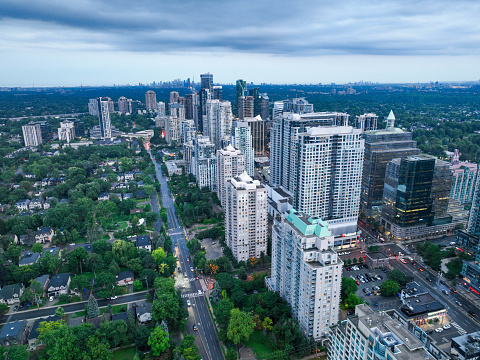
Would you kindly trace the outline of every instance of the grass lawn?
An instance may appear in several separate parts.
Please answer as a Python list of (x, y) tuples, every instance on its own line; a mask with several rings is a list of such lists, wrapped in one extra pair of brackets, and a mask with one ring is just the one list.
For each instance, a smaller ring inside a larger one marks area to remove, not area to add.
[(128, 294), (128, 286), (117, 286), (115, 285), (114, 291), (116, 296), (121, 295)]
[(119, 230), (122, 230), (126, 228), (127, 228), (128, 224), (126, 221), (122, 221), (124, 222), (120, 222), (116, 223), (118, 224), (118, 227), (115, 229)]
[(125, 304), (121, 305), (117, 305), (112, 307), (112, 314), (118, 314), (116, 313), (126, 312), (127, 310), (127, 305)]
[(256, 329), (248, 341), (244, 342), (244, 346), (253, 348), (254, 351), (258, 360), (261, 360), (265, 358), (269, 358), (273, 352), (277, 350), (276, 346), (272, 343), (268, 337), (264, 337), (262, 331)]
[(136, 352), (136, 348), (135, 347), (132, 347), (124, 349), (114, 351), (112, 356), (112, 360), (130, 360), (134, 357)]

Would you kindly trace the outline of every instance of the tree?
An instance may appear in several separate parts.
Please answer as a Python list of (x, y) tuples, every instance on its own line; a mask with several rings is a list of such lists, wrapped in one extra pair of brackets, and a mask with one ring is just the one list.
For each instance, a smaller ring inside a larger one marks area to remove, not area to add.
[(236, 352), (234, 348), (230, 348), (227, 350), (226, 359), (227, 360), (237, 360), (238, 357)]
[(229, 323), (231, 312), (233, 308), (233, 304), (230, 300), (226, 299), (223, 299), (218, 302), (218, 304), (215, 309), (215, 316), (217, 320), (217, 323), (222, 326), (226, 326)]
[(393, 296), (398, 292), (399, 288), (399, 284), (391, 280), (387, 280), (383, 282), (380, 287), (381, 295), (387, 297)]
[(262, 323), (263, 333), (264, 337), (266, 335), (266, 331), (271, 331), (273, 328), (273, 322), (271, 318), (266, 316)]
[(83, 266), (82, 264), (84, 263), (88, 256), (88, 252), (86, 251), (84, 247), (77, 247), (67, 255), (67, 256), (69, 263), (70, 268), (75, 271), (79, 269), (81, 274), (82, 272), (83, 274)]
[(255, 328), (255, 324), (251, 315), (244, 312), (238, 309), (232, 309), (229, 324), (228, 323), (227, 338), (230, 340), (236, 345), (243, 340), (248, 340)]
[(155, 223), (158, 219), (159, 216), (158, 213), (152, 212), (148, 212), (145, 216), (145, 220), (147, 224), (151, 224)]
[(63, 306), (62, 308), (61, 306), (57, 308), (55, 312), (55, 315), (61, 318), (65, 315), (65, 310), (64, 312)]
[(213, 287), (212, 294), (212, 301), (217, 305), (221, 298), (221, 289), (217, 282), (216, 281)]
[(246, 270), (244, 266), (240, 266), (239, 270), (238, 275), (241, 280), (247, 280), (247, 275)]
[(76, 275), (71, 281), (70, 288), (72, 289), (76, 289), (80, 291), (83, 289), (87, 289), (90, 288), (91, 284), (89, 279), (88, 276), (84, 275)]
[(38, 281), (34, 280), (31, 280), (29, 285), (25, 290), (19, 299), (23, 302), (36, 302), (38, 305), (38, 300), (41, 296), (43, 293), (43, 289), (41, 285)]
[(119, 266), (115, 260), (112, 260), (112, 261), (109, 266), (108, 270), (111, 274), (115, 275), (119, 274), (121, 270)]
[(169, 341), (168, 334), (159, 326), (154, 329), (150, 335), (148, 341), (148, 345), (151, 346), (151, 350), (153, 355), (156, 356), (161, 356), (169, 347)]
[(86, 306), (86, 317), (87, 319), (96, 317), (100, 315), (100, 311), (98, 305), (98, 304), (92, 293), (90, 293), (90, 294), (87, 305)]
[(355, 308), (356, 305), (364, 303), (365, 302), (354, 293), (350, 293), (346, 298), (344, 301), (344, 303), (345, 307), (351, 309)]
[(0, 303), (0, 315), (3, 315), (7, 313), (9, 309), (8, 305), (4, 304), (5, 303)]
[(1, 347), (0, 345), (0, 355), (6, 356), (2, 359), (7, 360), (28, 360), (29, 358), (29, 353), (27, 350), (27, 346), (25, 345), (14, 345), (16, 346), (5, 347)]
[(32, 252), (37, 253), (42, 253), (43, 251), (43, 245), (40, 243), (36, 243), (32, 246), (31, 250)]
[(380, 248), (378, 245), (372, 245), (374, 246), (369, 246), (367, 249), (368, 252), (370, 253), (374, 252), (378, 252)]
[(165, 252), (163, 248), (157, 248), (156, 250), (152, 251), (152, 255), (154, 259), (157, 266), (159, 266), (166, 257), (166, 256)]
[(402, 285), (406, 284), (407, 280), (407, 278), (405, 274), (401, 271), (396, 269), (394, 269), (387, 275), (387, 279), (396, 282), (401, 285)]
[(135, 280), (134, 281), (132, 285), (133, 285), (133, 290), (136, 291), (141, 291), (143, 289), (143, 285), (141, 281), (137, 279)]
[(356, 282), (354, 279), (353, 279), (345, 277), (342, 278), (341, 289), (341, 298), (343, 302), (348, 296), (348, 295), (352, 293), (355, 294), (358, 289)]
[(135, 341), (136, 345), (140, 348), (145, 348), (148, 344), (148, 342), (150, 334), (150, 329), (147, 327), (143, 325), (142, 325), (135, 330)]

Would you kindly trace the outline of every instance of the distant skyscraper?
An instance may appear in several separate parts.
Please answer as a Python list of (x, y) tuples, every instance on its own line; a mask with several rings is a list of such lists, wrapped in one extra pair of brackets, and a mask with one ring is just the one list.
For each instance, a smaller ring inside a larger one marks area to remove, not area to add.
[(25, 146), (28, 147), (30, 146), (35, 147), (39, 145), (43, 142), (41, 131), (40, 124), (36, 123), (30, 123), (22, 126), (22, 129)]
[(157, 105), (157, 115), (160, 116), (165, 116), (166, 114), (166, 107), (164, 102), (158, 102)]
[(187, 143), (191, 141), (195, 138), (196, 131), (194, 121), (192, 120), (184, 120), (182, 123), (182, 143)]
[(170, 91), (170, 103), (178, 103), (179, 95), (180, 94), (176, 91), (172, 91), (171, 93)]
[(231, 103), (228, 101), (221, 101), (216, 99), (214, 100), (207, 100), (206, 105), (206, 115), (204, 125), (204, 135), (209, 136), (210, 140), (214, 143), (217, 149), (221, 149), (225, 143), (228, 143), (231, 130), (233, 115), (232, 116)]
[(306, 98), (297, 98), (293, 99), (283, 100), (284, 106), (283, 112), (289, 112), (299, 114), (304, 114), (313, 113), (313, 104), (307, 103), (309, 102), (304, 99)]
[(279, 186), (292, 194), (294, 187), (293, 176), (296, 164), (296, 157), (295, 140), (298, 133), (305, 132), (309, 127), (324, 126), (344, 126), (348, 125), (349, 115), (345, 113), (327, 112), (309, 113), (301, 115), (288, 113), (284, 114), (280, 117), (277, 117), (272, 126), (270, 140), (270, 160), (271, 166), (270, 175), (271, 173), (270, 183), (274, 186)]
[(269, 98), (267, 94), (268, 93), (262, 93), (258, 96), (260, 96), (260, 112), (259, 114), (263, 120), (266, 120), (270, 118), (269, 113), (269, 106), (270, 108)]
[(110, 139), (112, 136), (111, 122), (110, 115), (110, 103), (109, 98), (103, 97), (99, 97), (99, 110), (98, 114), (99, 120), (100, 132), (101, 138), (106, 139)]
[(201, 81), (200, 98), (200, 106), (198, 119), (197, 126), (197, 130), (204, 132), (204, 127), (203, 123), (206, 116), (206, 101), (212, 99), (213, 83), (213, 74), (208, 73), (208, 74), (200, 74)]
[[(361, 202), (360, 203), (361, 210), (369, 217), (374, 207), (380, 209), (382, 205), (385, 180), (385, 173), (388, 162), (395, 158), (401, 158), (419, 154), (420, 150), (416, 148), (416, 141), (412, 141), (412, 133), (393, 127), (389, 129), (375, 130), (366, 130), (362, 136), (365, 141), (365, 152), (362, 177)], [(361, 125), (356, 127), (362, 129)], [(357, 125), (359, 125), (358, 118), (357, 119)], [(360, 123), (366, 124), (362, 120)]]
[(240, 120), (242, 120), (247, 117), (254, 117), (254, 98), (251, 96), (243, 96), (238, 99), (238, 116)]
[(265, 122), (259, 115), (252, 118), (244, 118), (243, 121), (247, 122), (251, 130), (252, 138), (252, 144), (254, 151), (255, 156), (266, 156), (265, 141)]
[(284, 103), (283, 101), (275, 101), (273, 106), (272, 113), (272, 120), (275, 121), (280, 121), (283, 115)]
[(226, 189), (227, 181), (233, 178), (238, 176), (245, 171), (245, 156), (238, 150), (237, 150), (230, 145), (228, 145), (225, 149), (217, 150), (217, 193), (218, 197), (221, 202), (223, 208), (225, 209), (227, 201), (226, 198)]
[(75, 136), (78, 137), (83, 137), (85, 134), (85, 125), (83, 121), (77, 119), (77, 120), (74, 121), (75, 131)]
[(114, 111), (114, 103), (112, 99), (108, 97), (107, 100), (108, 98), (109, 105), (109, 109), (110, 113), (113, 113)]
[(187, 94), (186, 97), (185, 114), (185, 118), (188, 120), (194, 120), (196, 124), (197, 122), (198, 113), (197, 100), (197, 96), (197, 93)]
[(169, 105), (170, 111), (170, 115), (177, 118), (181, 121), (185, 120), (185, 110), (184, 106), (178, 103), (170, 103)]
[(245, 171), (242, 174), (227, 181), (226, 190), (226, 219), (225, 234), (226, 242), (237, 261), (246, 261), (250, 258), (260, 258), (261, 254), (267, 254), (267, 189), (257, 180), (253, 180)]
[(301, 332), (306, 336), (318, 339), (327, 334), (331, 326), (337, 324), (340, 307), (342, 272), (342, 261), (333, 249), (334, 239), (325, 221), (294, 210), (290, 210), (279, 218), (275, 218), (272, 230), (272, 250), (271, 277), (266, 279), (267, 287), (276, 292), (287, 301), (291, 308), (293, 317), (298, 321)]
[(68, 143), (75, 138), (75, 126), (73, 121), (66, 120), (62, 122), (60, 122), (60, 126), (58, 129), (58, 139), (61, 141), (65, 141)]
[(248, 90), (248, 94), (253, 97), (254, 109), (254, 116), (260, 115), (261, 111), (261, 99), (258, 87), (255, 87)]
[(130, 113), (128, 105), (128, 102), (126, 97), (123, 96), (118, 99), (118, 110), (119, 112), (124, 114), (126, 113)]
[(223, 90), (222, 86), (212, 86), (212, 99), (224, 100), (223, 99)]
[(245, 155), (246, 171), (252, 178), (254, 175), (254, 152), (252, 144), (252, 136), (250, 127), (247, 121), (235, 121), (233, 125), (231, 139), (231, 144), (234, 148), (239, 150)]
[(236, 81), (236, 102), (238, 105), (238, 99), (241, 97), (245, 96), (246, 90), (246, 81), (240, 79)]
[(157, 108), (156, 94), (154, 91), (150, 90), (146, 92), (145, 97), (146, 110), (149, 111), (155, 111)]
[(89, 110), (89, 114), (93, 116), (98, 116), (98, 99), (89, 99), (88, 108)]
[(372, 113), (365, 113), (365, 114), (357, 116), (356, 115), (355, 126), (357, 129), (361, 129), (363, 131), (370, 131), (377, 130), (377, 125), (378, 117), (376, 114)]
[(178, 97), (178, 103), (184, 106), (185, 108), (186, 104), (186, 98), (184, 97)]
[(348, 126), (311, 127), (305, 132), (298, 132), (294, 147), (296, 156), (292, 159), (293, 163), (293, 208), (315, 217), (319, 217), (328, 222), (330, 230), (336, 238), (336, 246), (347, 245), (356, 246), (356, 236), (360, 196), (362, 167), (364, 152), (364, 142), (361, 138), (361, 130)]

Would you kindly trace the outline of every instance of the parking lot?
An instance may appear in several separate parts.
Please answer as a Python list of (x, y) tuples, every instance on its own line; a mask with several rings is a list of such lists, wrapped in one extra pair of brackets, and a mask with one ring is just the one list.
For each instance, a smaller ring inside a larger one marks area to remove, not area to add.
[(201, 244), (205, 249), (205, 256), (207, 260), (212, 259), (216, 259), (224, 255), (220, 244), (217, 240), (213, 240), (209, 238), (205, 238), (207, 239), (198, 240), (202, 243)]
[(397, 307), (400, 302), (398, 298), (394, 297), (382, 297), (380, 294), (380, 285), (385, 281), (388, 274), (380, 269), (372, 269), (363, 264), (356, 264), (358, 265), (345, 266), (343, 272), (343, 276), (346, 277), (352, 278), (357, 282), (358, 290), (355, 294), (370, 304), (372, 308), (384, 309)]

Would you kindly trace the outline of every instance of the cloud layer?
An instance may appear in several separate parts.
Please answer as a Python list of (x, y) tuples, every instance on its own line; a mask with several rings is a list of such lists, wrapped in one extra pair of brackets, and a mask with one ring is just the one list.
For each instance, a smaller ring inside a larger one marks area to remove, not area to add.
[(368, 1), (303, 1), (265, 0), (247, 1), (203, 0), (168, 1), (148, 0), (131, 1), (123, 0), (77, 0), (73, 1), (57, 0), (1, 0), (0, 5), (0, 48), (3, 52), (26, 47), (38, 50), (140, 52), (170, 54), (202, 52), (251, 53), (293, 57), (332, 55), (392, 55), (399, 56), (438, 55), (480, 55), (480, 2), (463, 0), (413, 1), (372, 0)]

